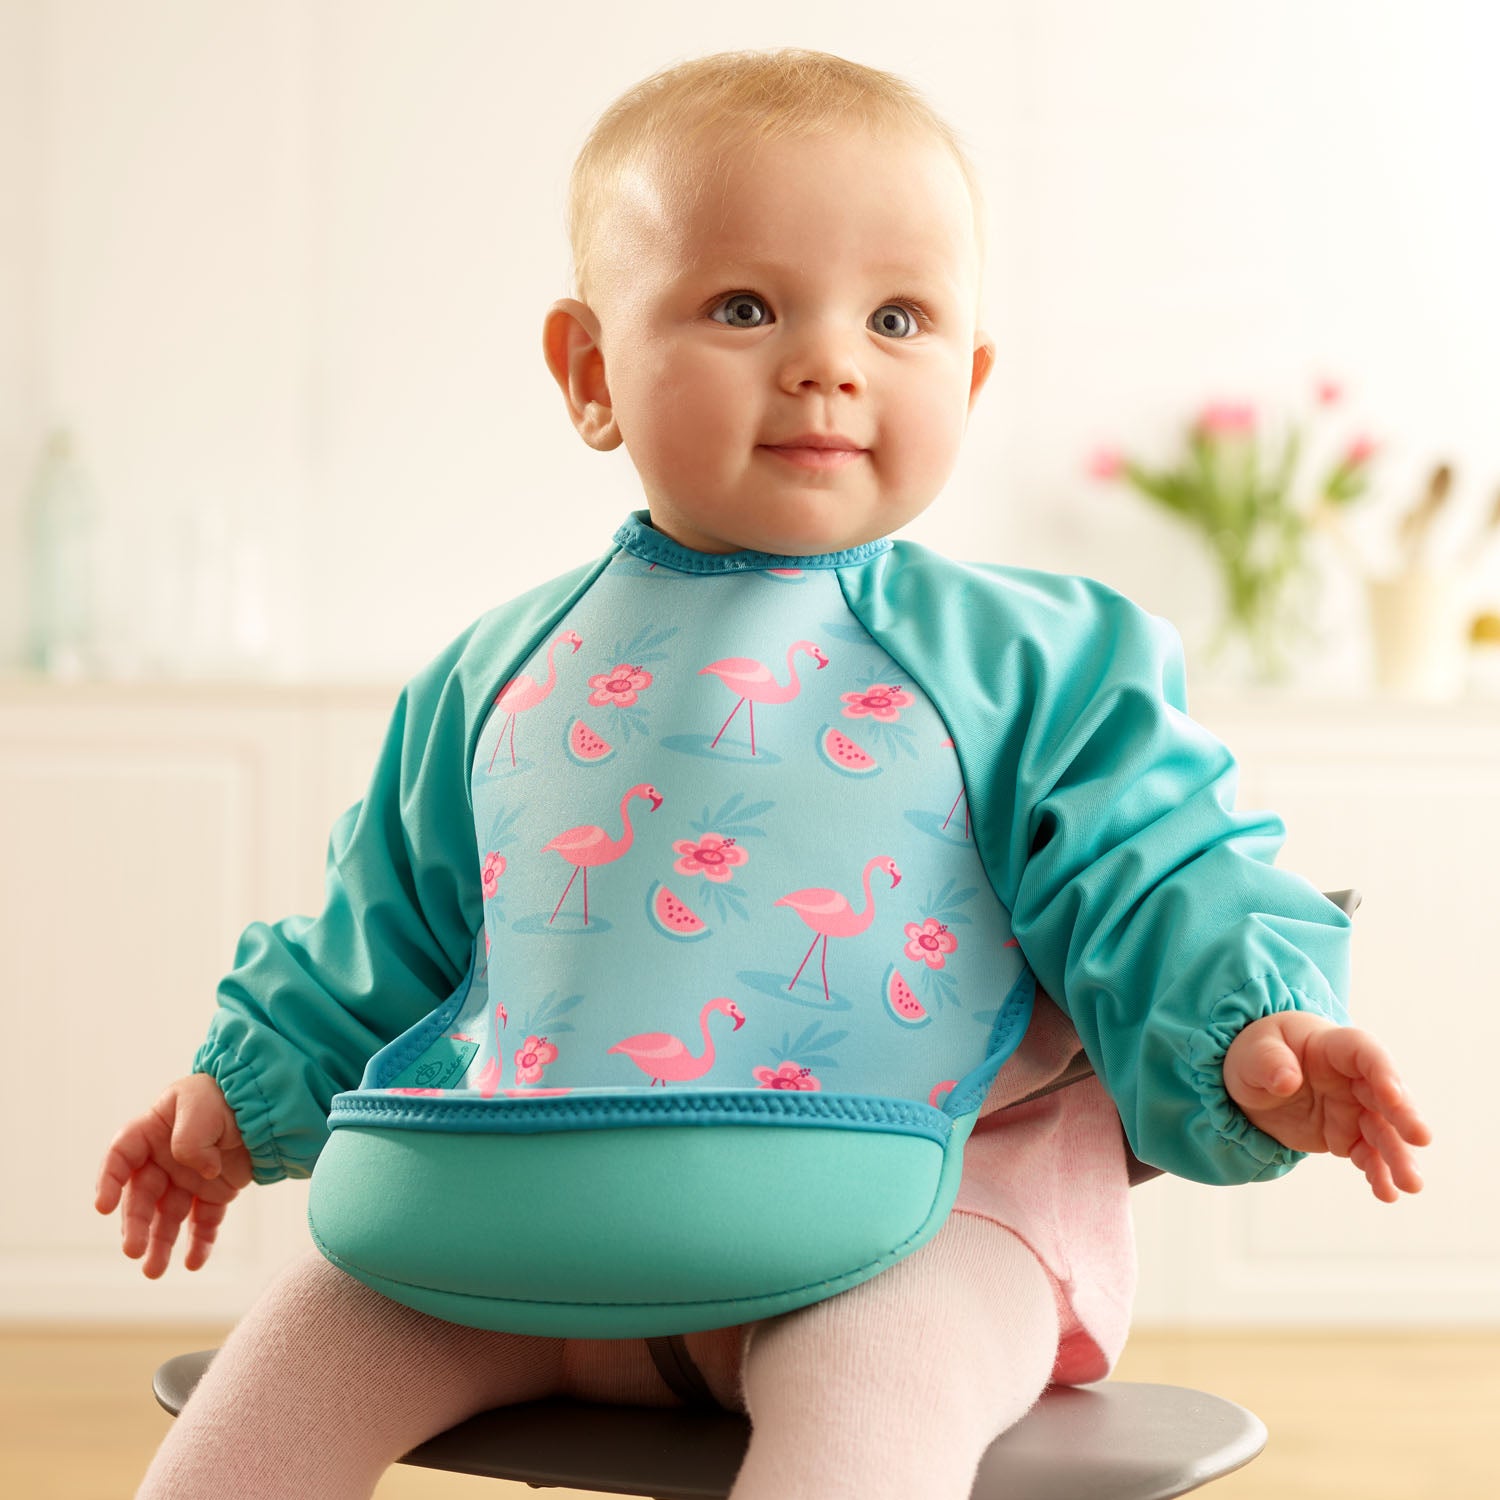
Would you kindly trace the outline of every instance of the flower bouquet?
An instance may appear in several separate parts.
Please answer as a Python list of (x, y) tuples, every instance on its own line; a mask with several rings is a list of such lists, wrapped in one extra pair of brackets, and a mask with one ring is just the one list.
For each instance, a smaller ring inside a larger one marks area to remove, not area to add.
[[(1123, 482), (1199, 531), (1219, 566), (1226, 606), (1220, 630), (1208, 650), (1215, 661), (1236, 636), (1248, 645), (1254, 677), (1270, 683), (1286, 676), (1292, 642), (1310, 630), (1313, 574), (1306, 542), (1321, 510), (1345, 508), (1368, 490), (1370, 462), (1377, 446), (1366, 436), (1357, 436), (1344, 446), (1309, 494), (1298, 473), (1305, 445), (1304, 424), (1293, 422), (1280, 436), (1262, 432), (1252, 405), (1217, 403), (1206, 405), (1187, 427), (1180, 454), (1167, 466), (1154, 468), (1111, 447), (1097, 450), (1089, 466), (1094, 478)], [(1317, 386), (1317, 405), (1326, 408), (1341, 400), (1341, 387), (1325, 380)]]

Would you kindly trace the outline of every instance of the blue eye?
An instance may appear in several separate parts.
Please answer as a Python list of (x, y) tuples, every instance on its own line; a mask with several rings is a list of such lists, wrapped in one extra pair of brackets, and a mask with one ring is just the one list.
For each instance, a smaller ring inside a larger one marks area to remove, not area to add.
[[(754, 304), (765, 305), (757, 294), (743, 292), (730, 295), (719, 302), (710, 314), (712, 317), (721, 307), (729, 306), (732, 314), (744, 314), (753, 310)], [(727, 326), (738, 327), (757, 327), (761, 324), (730, 321)]]
[[(896, 324), (896, 330), (892, 328), (891, 312), (899, 312), (911, 326), (912, 332), (920, 332), (920, 325), (913, 313), (913, 309), (902, 303), (894, 302), (882, 305), (875, 314), (877, 328), (883, 332), (894, 332), (902, 325)], [(898, 337), (907, 337), (907, 334), (898, 334)]]
[[(887, 302), (873, 314), (877, 331), (892, 334), (898, 341), (908, 339), (914, 334), (920, 332), (925, 312), (914, 300)], [(739, 320), (756, 317), (756, 308), (765, 309), (766, 305), (760, 295), (752, 292), (737, 292), (722, 298), (710, 311), (710, 316), (730, 327), (753, 328), (764, 326), (767, 320), (763, 317), (753, 322)], [(728, 308), (730, 316), (724, 320), (717, 317), (718, 311)], [(906, 321), (901, 323), (897, 314)]]

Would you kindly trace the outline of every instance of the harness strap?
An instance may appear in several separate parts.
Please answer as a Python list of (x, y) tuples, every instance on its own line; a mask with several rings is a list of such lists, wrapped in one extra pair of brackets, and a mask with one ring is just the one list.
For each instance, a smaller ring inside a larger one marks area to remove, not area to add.
[(653, 1361), (665, 1382), (687, 1405), (699, 1407), (708, 1406), (717, 1408), (718, 1403), (700, 1370), (692, 1359), (681, 1335), (648, 1338), (646, 1342)]

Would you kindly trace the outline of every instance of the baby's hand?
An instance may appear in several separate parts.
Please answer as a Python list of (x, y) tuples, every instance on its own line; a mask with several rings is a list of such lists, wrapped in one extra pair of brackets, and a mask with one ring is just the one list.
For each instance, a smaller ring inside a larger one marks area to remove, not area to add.
[(1226, 1091), (1256, 1127), (1292, 1149), (1308, 1152), (1328, 1151), (1351, 1160), (1365, 1175), (1377, 1199), (1396, 1203), (1400, 1190), (1414, 1194), (1423, 1186), (1411, 1147), (1428, 1145), (1432, 1134), (1409, 1101), (1388, 1052), (1371, 1034), (1306, 1012), (1288, 1011), (1262, 1017), (1245, 1027), (1232, 1042), (1224, 1058), (1223, 1073)]
[(150, 1111), (130, 1121), (117, 1132), (102, 1163), (96, 1189), (95, 1209), (108, 1215), (124, 1199), (122, 1214), (122, 1249), (129, 1258), (145, 1258), (142, 1274), (154, 1280), (165, 1272), (183, 1219), (190, 1216), (192, 1233), (184, 1268), (196, 1271), (206, 1262), (228, 1203), (253, 1179), (249, 1154), (241, 1140), (235, 1117), (215, 1079), (196, 1073), (170, 1084)]

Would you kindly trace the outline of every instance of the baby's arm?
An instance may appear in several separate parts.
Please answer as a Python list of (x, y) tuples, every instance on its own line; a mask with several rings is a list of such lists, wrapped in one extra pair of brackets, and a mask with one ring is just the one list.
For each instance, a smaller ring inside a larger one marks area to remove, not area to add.
[(1423, 1187), (1411, 1147), (1429, 1145), (1432, 1133), (1411, 1103), (1387, 1050), (1371, 1034), (1304, 1011), (1284, 1011), (1254, 1019), (1235, 1036), (1224, 1057), (1223, 1070), (1225, 1090), (1255, 1126), (1291, 1149), (1306, 1152), (1328, 1151), (1351, 1160), (1366, 1176), (1377, 1199), (1396, 1203), (1400, 1191), (1415, 1193)]
[(194, 1074), (171, 1083), (149, 1111), (131, 1120), (117, 1132), (102, 1162), (96, 1188), (95, 1209), (106, 1215), (123, 1202), (121, 1221), (123, 1253), (134, 1260), (146, 1256), (142, 1274), (154, 1280), (164, 1273), (184, 1217), (191, 1219), (191, 1237), (184, 1268), (196, 1271), (206, 1262), (227, 1206), (252, 1179), (252, 1166), (235, 1118), (218, 1084), (206, 1075)]

